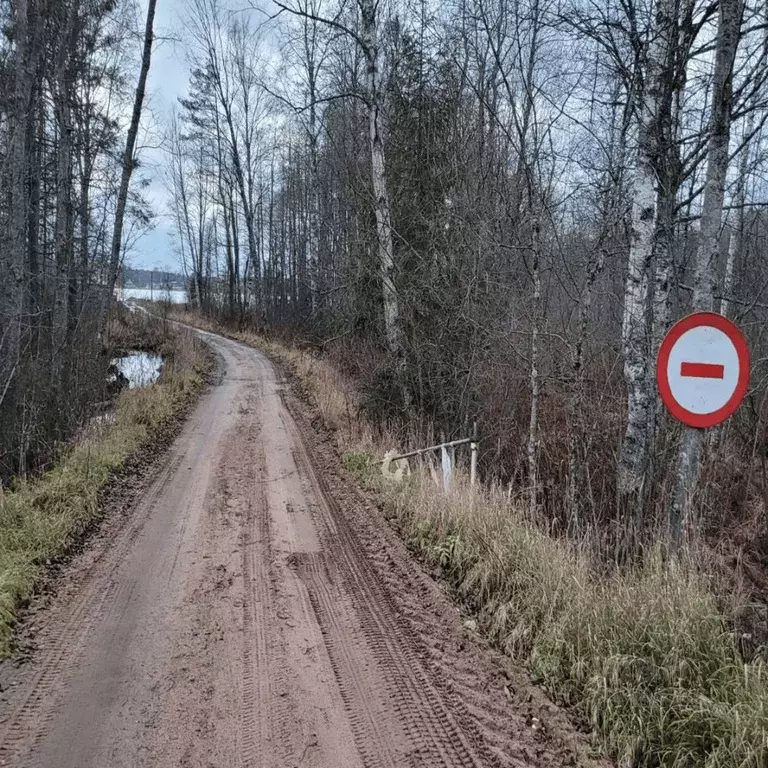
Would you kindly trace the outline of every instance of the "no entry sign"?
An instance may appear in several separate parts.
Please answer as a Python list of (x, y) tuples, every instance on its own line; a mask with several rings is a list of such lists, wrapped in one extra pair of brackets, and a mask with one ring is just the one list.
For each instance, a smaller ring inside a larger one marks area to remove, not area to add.
[(745, 339), (739, 328), (724, 316), (715, 313), (701, 312), (686, 316), (672, 327), (660, 347), (657, 363), (657, 380), (662, 400), (673, 416), (689, 426), (700, 428), (712, 427), (724, 421), (738, 409), (748, 389), (750, 370), (749, 350)]

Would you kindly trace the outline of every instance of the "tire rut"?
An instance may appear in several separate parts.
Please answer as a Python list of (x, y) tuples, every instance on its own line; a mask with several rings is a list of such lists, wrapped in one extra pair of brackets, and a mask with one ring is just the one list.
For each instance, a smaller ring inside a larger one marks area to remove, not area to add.
[[(103, 614), (106, 606), (113, 598), (119, 586), (112, 578), (123, 558), (139, 537), (163, 491), (166, 480), (177, 471), (184, 457), (179, 451), (161, 471), (152, 484), (142, 502), (111, 543), (98, 551), (82, 577), (77, 593), (67, 607), (66, 619), (56, 628), (56, 643), (46, 643), (46, 649), (35, 658), (36, 672), (27, 678), (15, 695), (14, 706), (6, 719), (0, 732), (0, 765), (19, 758), (39, 745), (46, 732), (46, 728), (53, 715), (51, 704), (76, 670), (84, 652), (84, 639)], [(102, 587), (105, 580), (109, 583), (105, 591)]]
[(265, 473), (265, 460), (262, 441), (256, 438), (252, 444), (256, 466), (253, 494), (246, 502), (246, 520), (241, 533), (242, 570), (244, 583), (243, 600), (243, 624), (244, 628), (242, 645), (243, 667), (243, 698), (241, 715), (242, 751), (243, 768), (261, 768), (264, 759), (263, 750), (274, 739), (272, 710), (270, 644), (267, 632), (273, 612), (270, 585), (270, 529), (269, 512), (262, 479)]
[[(296, 460), (312, 487), (318, 503), (319, 520), (322, 524), (320, 535), (326, 552), (332, 552), (360, 621), (366, 641), (384, 674), (384, 678), (392, 681), (392, 700), (417, 751), (418, 765), (448, 768), (477, 768), (495, 763), (494, 758), (483, 745), (472, 744), (473, 724), (460, 722), (446, 704), (441, 693), (431, 682), (413, 650), (413, 637), (393, 606), (378, 577), (372, 570), (354, 534), (313, 462), (312, 455), (296, 422), (291, 428), (295, 438)], [(325, 631), (329, 632), (328, 614), (319, 602), (318, 618)], [(333, 654), (334, 641), (328, 651)], [(342, 679), (339, 684), (344, 688), (346, 682)], [(342, 636), (338, 642), (347, 642)], [(320, 593), (316, 590), (316, 601)]]

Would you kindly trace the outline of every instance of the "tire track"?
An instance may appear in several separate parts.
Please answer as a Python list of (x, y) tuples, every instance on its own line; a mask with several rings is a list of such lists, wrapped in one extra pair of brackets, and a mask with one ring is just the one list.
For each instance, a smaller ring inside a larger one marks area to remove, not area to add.
[[(270, 760), (276, 751), (287, 761), (290, 756), (290, 732), (286, 724), (291, 721), (287, 710), (283, 666), (280, 649), (268, 630), (273, 626), (276, 609), (271, 586), (275, 579), (272, 567), (270, 511), (268, 505), (265, 480), (267, 474), (266, 459), (260, 421), (251, 424), (245, 450), (252, 461), (245, 489), (247, 494), (244, 523), (241, 535), (241, 559), (244, 585), (243, 596), (243, 700), (241, 706), (242, 759), (244, 768), (262, 768), (268, 752), (267, 748), (271, 745)], [(252, 410), (258, 409), (255, 403)]]
[[(0, 764), (17, 759), (38, 746), (54, 713), (51, 704), (79, 666), (90, 630), (104, 614), (106, 605), (112, 601), (118, 587), (113, 577), (123, 559), (135, 543), (163, 493), (166, 481), (178, 470), (185, 456), (180, 449), (155, 478), (142, 502), (125, 522), (116, 539), (104, 542), (83, 575), (77, 593), (66, 607), (66, 618), (56, 629), (56, 641), (43, 643), (44, 650), (36, 656), (34, 663), (39, 669), (31, 675), (14, 697), (14, 707), (5, 721), (0, 737)], [(106, 580), (107, 590), (102, 588)]]
[(332, 667), (352, 728), (355, 741), (366, 768), (399, 768), (407, 757), (395, 751), (393, 745), (402, 742), (401, 724), (393, 720), (387, 706), (388, 691), (384, 691), (385, 678), (376, 664), (372, 664), (371, 653), (361, 628), (356, 626), (342, 595), (329, 575), (325, 555), (295, 554), (291, 563), (306, 587), (310, 602), (321, 629)]
[[(414, 650), (416, 639), (397, 611), (373, 570), (346, 519), (333, 498), (321, 473), (316, 470), (311, 453), (296, 422), (287, 425), (294, 437), (297, 463), (313, 488), (322, 525), (320, 531), (325, 551), (333, 554), (362, 626), (362, 630), (373, 656), (384, 672), (385, 679), (392, 681), (394, 703), (404, 723), (408, 724), (411, 740), (418, 751), (420, 765), (450, 768), (475, 768), (496, 763), (494, 757), (480, 740), (467, 713), (454, 705), (454, 711), (448, 707), (442, 692), (433, 685)], [(321, 609), (318, 615), (319, 622), (328, 621), (327, 616)]]
[(243, 698), (241, 704), (242, 765), (246, 768), (261, 768), (263, 764), (263, 750), (271, 738), (269, 662), (269, 647), (266, 629), (271, 603), (267, 570), (265, 562), (268, 555), (269, 533), (269, 521), (264, 494), (260, 492), (258, 480), (263, 473), (264, 457), (259, 448), (261, 441), (257, 439), (248, 439), (247, 450), (255, 450), (254, 495), (245, 500), (245, 519), (240, 536), (241, 560), (243, 579), (243, 631), (242, 648), (243, 678)]

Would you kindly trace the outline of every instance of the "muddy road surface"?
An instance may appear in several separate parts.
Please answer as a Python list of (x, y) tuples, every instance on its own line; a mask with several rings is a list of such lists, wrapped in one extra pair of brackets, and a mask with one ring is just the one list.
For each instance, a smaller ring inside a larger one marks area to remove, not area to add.
[(0, 705), (0, 764), (54, 768), (190, 767), (213, 768), (382, 768), (577, 765), (573, 738), (557, 724), (561, 718), (500, 672), (500, 666), (462, 628), (458, 613), (413, 561), (376, 511), (337, 471), (338, 459), (307, 424), (307, 417), (286, 394), (273, 365), (257, 351), (221, 337), (203, 333), (220, 358), (220, 379), (196, 407), (181, 433), (123, 515), (105, 522), (101, 535), (73, 563), (50, 605), (34, 618), (39, 625), (31, 660), (21, 666)]

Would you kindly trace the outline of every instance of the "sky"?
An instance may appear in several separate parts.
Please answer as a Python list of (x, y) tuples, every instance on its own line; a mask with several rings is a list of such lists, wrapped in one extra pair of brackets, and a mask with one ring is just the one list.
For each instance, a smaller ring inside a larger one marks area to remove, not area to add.
[[(178, 37), (181, 13), (185, 5), (185, 0), (157, 0), (155, 27), (156, 42), (153, 52), (148, 80), (147, 97), (142, 123), (140, 155), (142, 176), (150, 178), (150, 186), (143, 191), (156, 217), (154, 229), (137, 240), (126, 256), (126, 264), (136, 268), (157, 268), (163, 271), (180, 271), (178, 259), (174, 251), (171, 236), (171, 221), (168, 215), (168, 195), (163, 182), (163, 165), (165, 157), (161, 143), (163, 126), (180, 97), (184, 95), (188, 81), (188, 68), (182, 44), (169, 38)], [(142, 13), (146, 14), (146, 0), (138, 4)], [(139, 21), (142, 30), (145, 22), (145, 17)], [(131, 183), (138, 182), (135, 175)]]
[[(182, 271), (173, 244), (173, 223), (169, 214), (169, 195), (164, 183), (164, 166), (166, 155), (162, 145), (163, 132), (180, 97), (185, 96), (189, 78), (189, 68), (184, 43), (180, 40), (183, 19), (188, 0), (157, 0), (154, 30), (155, 40), (147, 86), (147, 95), (142, 116), (141, 144), (139, 150), (141, 173), (135, 173), (131, 184), (137, 184), (140, 178), (148, 178), (151, 184), (142, 191), (155, 215), (154, 228), (136, 240), (126, 255), (126, 264), (135, 268), (156, 268), (161, 271)], [(142, 15), (136, 24), (143, 34), (148, 0), (138, 0), (138, 10)], [(234, 10), (250, 13), (249, 4), (245, 2), (228, 6)]]

